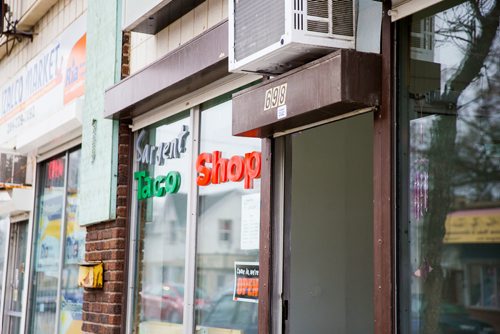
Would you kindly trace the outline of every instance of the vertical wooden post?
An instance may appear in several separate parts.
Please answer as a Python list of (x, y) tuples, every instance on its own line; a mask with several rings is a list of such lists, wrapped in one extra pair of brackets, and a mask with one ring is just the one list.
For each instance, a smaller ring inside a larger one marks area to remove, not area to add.
[(269, 334), (271, 330), (271, 301), (272, 289), (271, 285), (272, 269), (272, 256), (271, 249), (272, 231), (271, 226), (272, 208), (271, 204), (272, 198), (271, 186), (272, 164), (271, 154), (272, 140), (266, 138), (262, 140), (262, 159), (261, 182), (261, 207), (260, 230), (259, 270), (259, 297), (258, 314), (259, 318), (258, 325), (258, 334)]
[(374, 334), (388, 334), (395, 333), (394, 310), (394, 263), (393, 250), (396, 246), (393, 237), (393, 194), (392, 190), (393, 180), (393, 147), (392, 143), (393, 131), (393, 107), (392, 103), (393, 91), (393, 73), (392, 69), (393, 61), (393, 32), (390, 18), (387, 13), (390, 8), (390, 1), (384, 1), (383, 10), (381, 45), (382, 54), (381, 101), (380, 109), (374, 115), (374, 168), (373, 172), (374, 200), (374, 314), (375, 321)]

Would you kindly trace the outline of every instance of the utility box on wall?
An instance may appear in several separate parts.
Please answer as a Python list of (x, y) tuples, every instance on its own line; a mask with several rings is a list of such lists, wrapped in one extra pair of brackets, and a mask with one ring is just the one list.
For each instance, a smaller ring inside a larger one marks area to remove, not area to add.
[(321, 57), (335, 50), (343, 48), (351, 49), (355, 48), (355, 0), (233, 0), (229, 0), (229, 70), (233, 72), (251, 72), (274, 75), (282, 74), (289, 70)]
[(103, 266), (102, 262), (92, 262), (80, 264), (79, 269), (78, 286), (86, 288), (103, 288)]

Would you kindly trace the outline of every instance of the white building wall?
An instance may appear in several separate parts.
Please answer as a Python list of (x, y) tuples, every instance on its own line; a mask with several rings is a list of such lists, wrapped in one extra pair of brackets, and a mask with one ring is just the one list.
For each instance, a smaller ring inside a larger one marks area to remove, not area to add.
[(132, 75), (139, 70), (167, 54), (188, 41), (226, 19), (228, 15), (228, 0), (207, 0), (156, 34), (152, 35), (133, 32), (131, 34), (131, 48), (130, 71)]
[[(5, 54), (0, 60), (0, 88), (8, 81), (25, 65), (49, 45), (53, 40), (86, 11), (87, 7), (87, 0), (60, 0), (54, 5), (48, 11), (36, 24), (33, 28), (35, 34), (32, 43), (29, 39), (25, 39), (20, 43), (16, 42), (13, 50), (9, 55)], [(4, 44), (1, 48), (6, 48)]]

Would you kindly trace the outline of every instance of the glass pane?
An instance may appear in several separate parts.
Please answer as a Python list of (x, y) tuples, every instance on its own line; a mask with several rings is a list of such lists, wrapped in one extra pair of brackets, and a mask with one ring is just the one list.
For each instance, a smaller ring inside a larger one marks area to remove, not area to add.
[[(200, 333), (205, 333), (203, 328), (225, 328), (239, 330), (235, 333), (257, 334), (257, 303), (233, 299), (233, 293), (235, 286), (235, 262), (258, 263), (258, 244), (260, 213), (260, 180), (256, 179), (252, 189), (244, 189), (244, 182), (228, 182), (199, 187), (199, 206), (197, 252), (197, 296), (195, 302), (195, 317), (197, 328)], [(231, 100), (201, 111), (201, 127), (200, 152), (211, 154), (215, 151), (221, 151), (221, 159), (229, 159), (234, 156), (244, 157), (246, 153), (261, 151), (261, 139), (232, 137), (232, 120)], [(222, 180), (225, 166), (220, 163), (218, 179)], [(214, 183), (213, 177), (209, 183)], [(215, 165), (206, 163), (206, 166)]]
[(15, 334), (20, 333), (20, 321), (23, 303), (24, 280), (26, 271), (25, 264), (27, 251), (28, 221), (23, 221), (11, 224), (10, 236), (9, 253), (7, 267), (6, 285), (8, 288), (6, 289), (4, 315), (4, 330), (11, 334)]
[[(3, 273), (6, 268), (5, 269), (6, 261), (6, 247), (8, 243), (9, 239), (7, 233), (10, 222), (9, 218), (0, 216), (0, 277), (3, 277)], [(0, 279), (0, 296), (2, 295), (3, 291), (3, 280)]]
[(20, 333), (21, 327), (21, 317), (9, 317), (8, 328), (8, 333), (11, 334)]
[(60, 157), (40, 165), (40, 180), (37, 218), (35, 222), (36, 230), (34, 252), (33, 281), (31, 296), (31, 315), (30, 332), (40, 334), (53, 334), (55, 330), (56, 317), (56, 305), (61, 239), (60, 232), (65, 190), (64, 185), (65, 157)]
[(427, 12), (414, 17), (402, 26), (403, 46), (401, 50), (400, 123), (404, 125), (400, 133), (400, 174), (405, 181), (401, 194), (403, 211), (401, 215), (402, 231), (408, 233), (408, 242), (402, 242), (403, 261), (401, 274), (402, 284), (409, 284), (401, 295), (404, 303), (409, 305), (409, 312), (404, 314), (405, 332), (430, 334), (439, 333), (500, 333), (500, 307), (497, 302), (499, 279), (496, 269), (500, 263), (500, 132), (500, 106), (498, 99), (500, 84), (500, 34), (499, 29), (500, 4), (498, 0), (464, 2), (438, 13)]
[(12, 244), (10, 261), (12, 261), (8, 266), (8, 284), (10, 284), (11, 289), (10, 291), (6, 291), (9, 296), (7, 300), (9, 301), (10, 305), (6, 305), (7, 311), (22, 312), (22, 298), (24, 285), (24, 281), (27, 240), (27, 229), (28, 225), (27, 221), (11, 224), (11, 238)]
[[(136, 147), (139, 167), (135, 174), (134, 189), (137, 193), (138, 201), (138, 219), (137, 286), (135, 317), (135, 333), (156, 333), (167, 330), (181, 330), (183, 319), (184, 295), (184, 275), (187, 211), (187, 199), (190, 187), (191, 133), (189, 128), (190, 120), (188, 113), (183, 113), (162, 124), (153, 126), (140, 132)], [(180, 184), (177, 190), (175, 184), (176, 176)]]
[(67, 193), (66, 218), (65, 252), (62, 275), (61, 305), (60, 316), (60, 334), (72, 334), (81, 333), (82, 319), (83, 293), (83, 288), (78, 288), (78, 277), (79, 263), (84, 261), (85, 241), (85, 229), (80, 226), (77, 220), (78, 210), (77, 202), (78, 196), (78, 181), (81, 150), (77, 150), (69, 153), (68, 178), (66, 191)]

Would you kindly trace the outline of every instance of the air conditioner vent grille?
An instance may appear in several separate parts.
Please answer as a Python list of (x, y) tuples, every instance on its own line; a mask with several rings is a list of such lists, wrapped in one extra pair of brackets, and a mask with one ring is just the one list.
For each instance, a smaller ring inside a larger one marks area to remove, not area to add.
[(328, 0), (308, 0), (307, 3), (307, 15), (312, 16), (324, 18), (328, 18)]
[(352, 0), (332, 0), (332, 33), (335, 35), (339, 35), (353, 37), (354, 35), (353, 7)]
[(285, 16), (284, 5), (284, 1), (270, 0), (234, 0), (234, 9), (235, 33), (234, 56), (236, 60), (240, 60), (271, 45), (280, 41), (281, 37), (285, 33), (284, 14)]
[(328, 22), (323, 22), (308, 20), (307, 25), (307, 30), (313, 32), (323, 33), (328, 34), (329, 32), (329, 26)]

